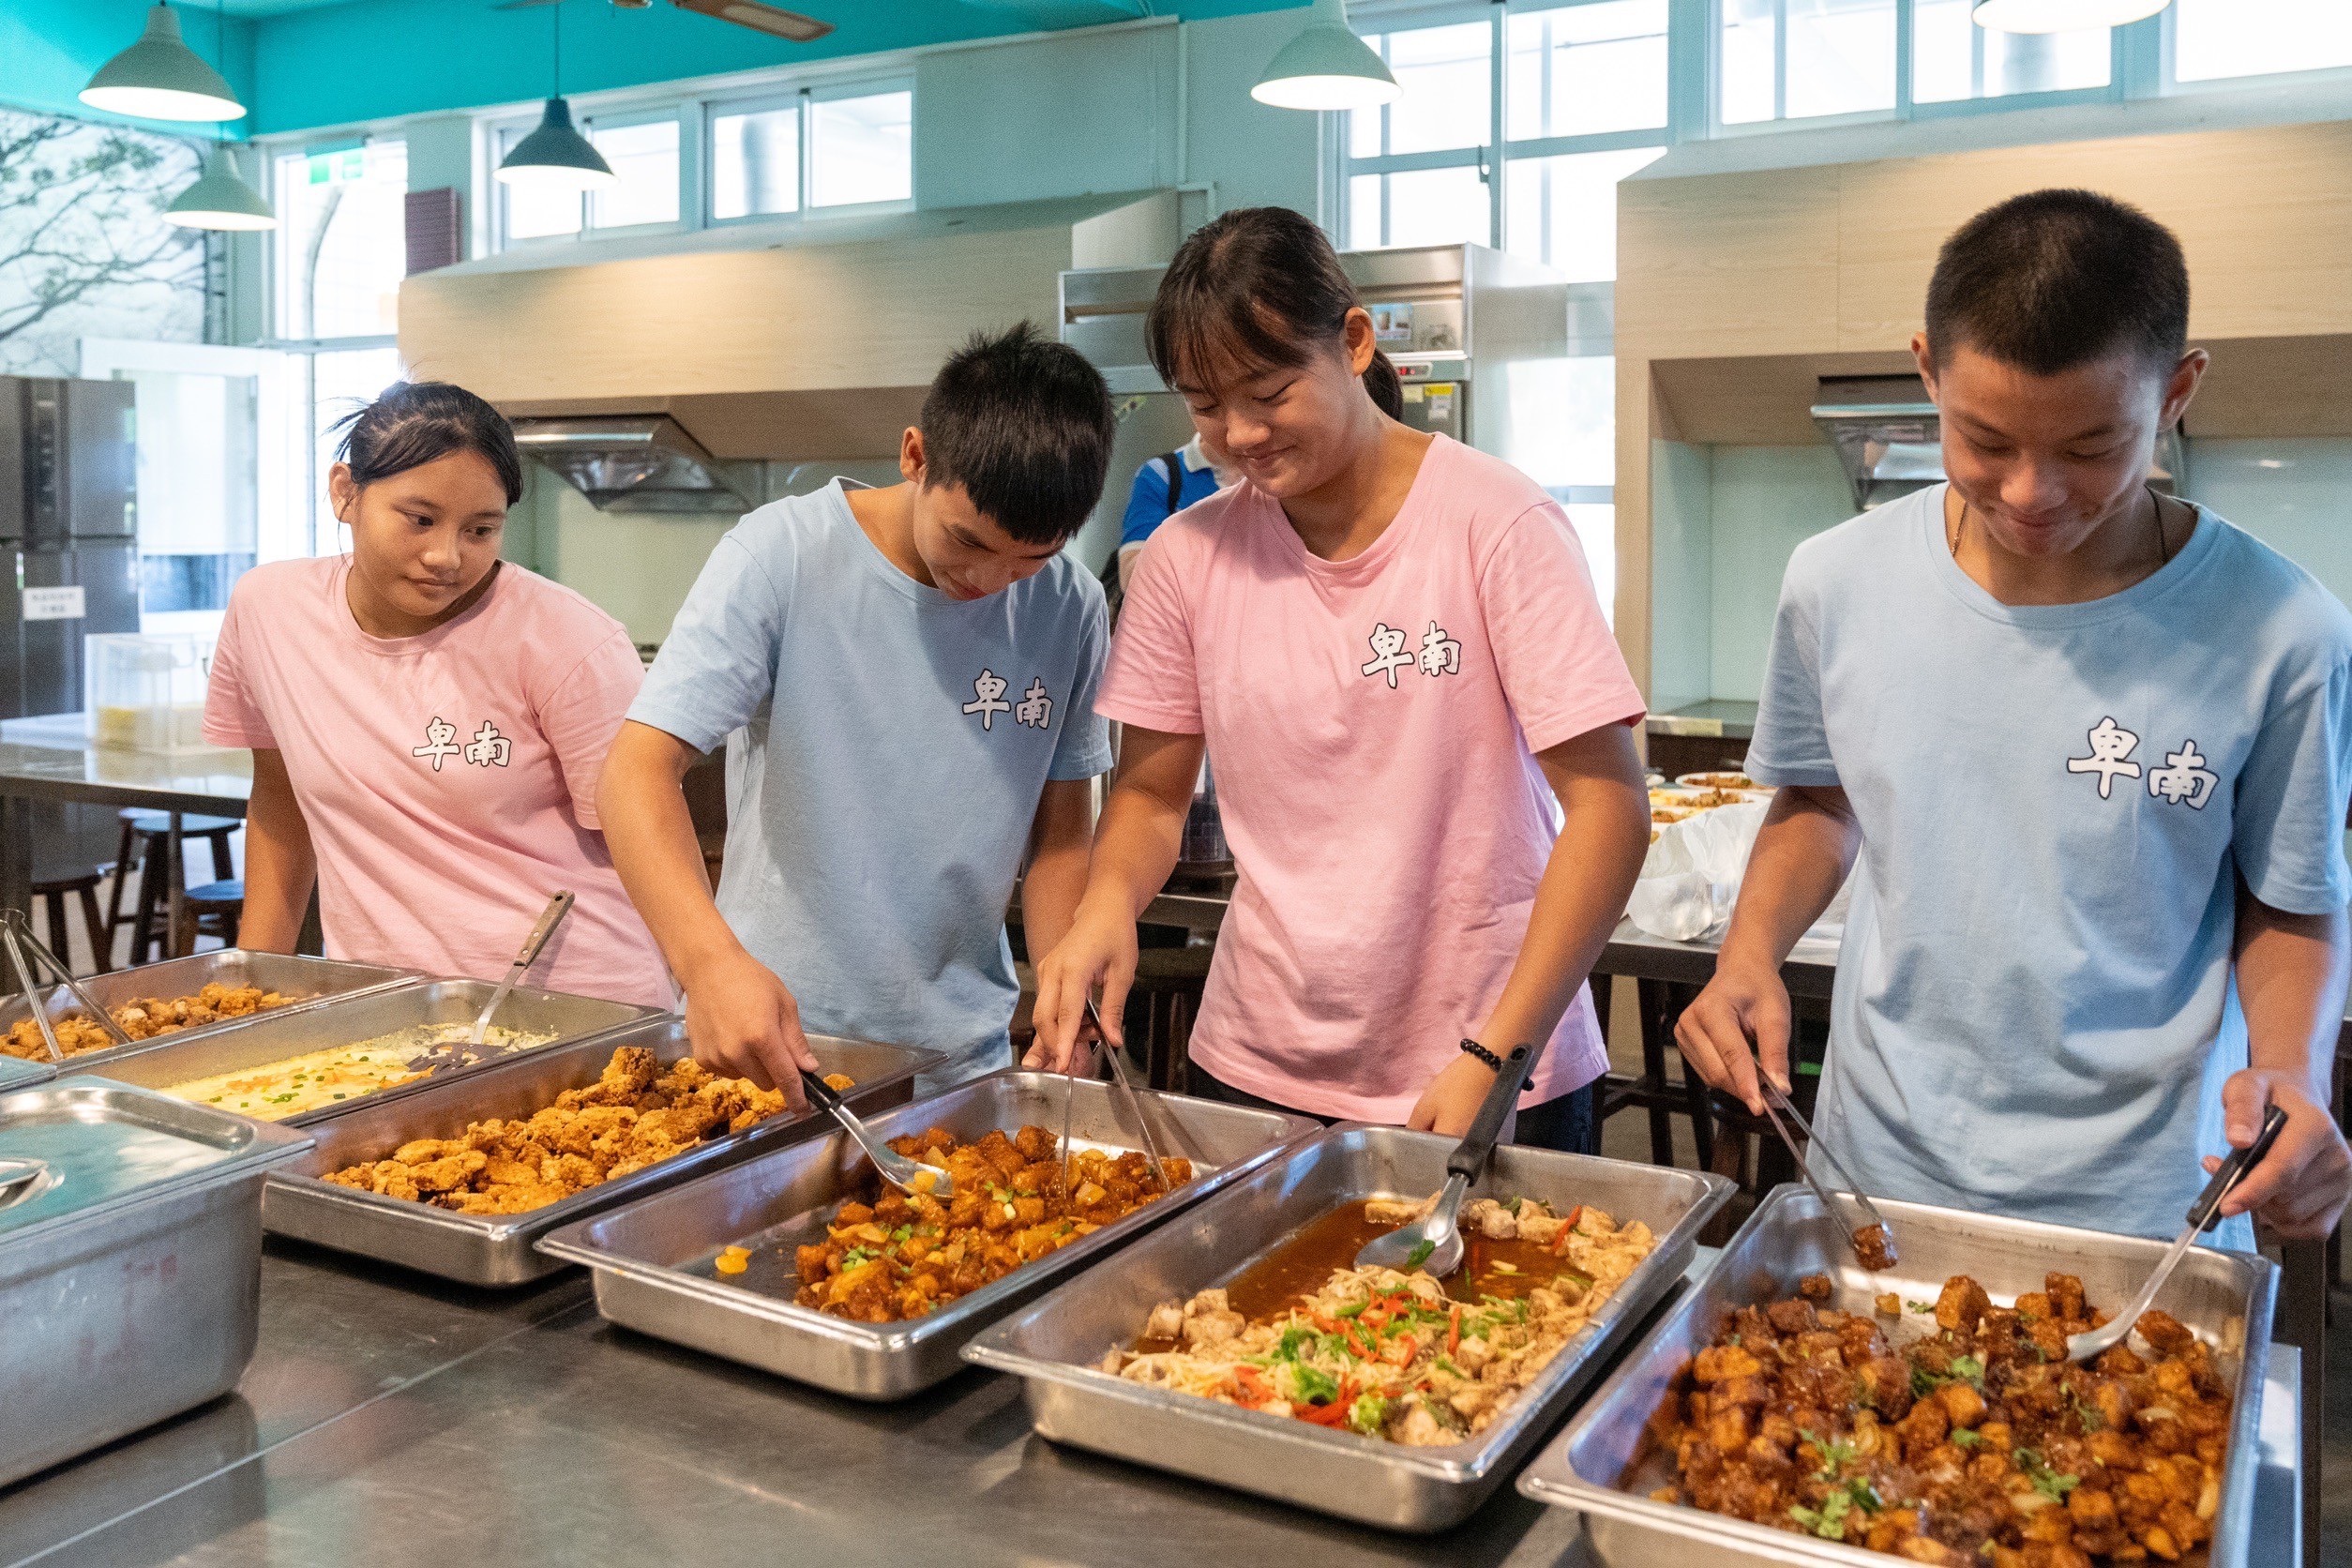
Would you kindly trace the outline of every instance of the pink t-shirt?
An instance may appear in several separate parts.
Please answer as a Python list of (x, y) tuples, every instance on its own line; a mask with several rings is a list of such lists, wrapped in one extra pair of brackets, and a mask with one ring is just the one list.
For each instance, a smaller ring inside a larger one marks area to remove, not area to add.
[(335, 957), (418, 969), (437, 977), (503, 978), (526, 933), (554, 891), (570, 888), (578, 902), (525, 979), (537, 988), (668, 1007), (674, 998), (665, 963), (622, 887), (597, 823), (596, 792), (604, 757), (642, 679), (642, 666), (622, 626), (576, 593), (506, 562), (485, 596), (462, 615), (416, 638), (379, 639), (362, 632), (346, 602), (347, 556), (275, 563), (249, 571), (234, 588), (211, 668), (204, 735), (216, 746), (280, 750), (316, 851), (326, 951)]
[[(1189, 1053), (1218, 1078), (1252, 1093), (1319, 1114), (1398, 1123), (1499, 999), (1524, 936), (1555, 834), (1558, 805), (1531, 752), (1642, 715), (1644, 704), (1600, 611), (1578, 542), (1560, 506), (1502, 461), (1441, 437), (1433, 442), (1396, 520), (1362, 556), (1334, 564), (1310, 555), (1275, 501), (1246, 483), (1194, 505), (1153, 535), (1128, 586), (1097, 711), (1111, 719), (1169, 732), (1204, 733), (1239, 882), (1222, 929)], [(1606, 1060), (1589, 993), (1580, 991), (1542, 1057), (1522, 1105), (1548, 1101), (1599, 1077)]]

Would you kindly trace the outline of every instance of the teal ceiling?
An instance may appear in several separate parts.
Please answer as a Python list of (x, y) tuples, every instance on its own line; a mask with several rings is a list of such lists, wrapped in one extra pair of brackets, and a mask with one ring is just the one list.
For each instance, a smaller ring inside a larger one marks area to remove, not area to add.
[[(228, 16), (217, 23), (207, 6), (179, 7), (188, 41), (222, 67), (254, 111), (234, 130), (257, 135), (531, 99), (549, 93), (552, 8), (501, 11), (492, 0), (219, 0)], [(836, 23), (834, 34), (802, 46), (661, 5), (624, 10), (602, 0), (563, 0), (563, 90), (581, 93), (921, 46), (1119, 21), (1148, 12), (1199, 18), (1283, 8), (1299, 0), (776, 0)], [(0, 0), (0, 101), (79, 113), (75, 96), (93, 69), (139, 34), (146, 0)]]

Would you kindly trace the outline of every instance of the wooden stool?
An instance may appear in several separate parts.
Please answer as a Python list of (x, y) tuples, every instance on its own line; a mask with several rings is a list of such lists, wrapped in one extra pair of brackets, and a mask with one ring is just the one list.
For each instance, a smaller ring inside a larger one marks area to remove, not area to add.
[[(117, 858), (107, 914), (111, 962), (112, 934), (126, 922), (121, 907), (128, 868), (136, 864), (141, 871), (128, 962), (135, 966), (149, 961), (154, 947), (168, 946), (171, 934), (163, 930), (160, 911), (170, 897), (159, 868), (170, 841), (170, 814), (133, 808), (121, 811)], [(181, 834), (183, 850), (190, 839), (203, 838), (210, 844), (213, 877), (225, 882), (234, 874), (229, 837), (244, 824), (236, 819), (184, 814)], [(184, 876), (183, 867), (173, 867), (170, 875)]]
[(180, 928), (173, 934), (172, 956), (178, 957), (192, 953), (196, 938), (204, 935), (218, 936), (226, 947), (237, 946), (244, 894), (242, 880), (229, 879), (200, 885), (184, 893)]
[(96, 972), (101, 973), (111, 971), (112, 928), (104, 920), (95, 893), (102, 872), (96, 869), (36, 881), (31, 884), (34, 897), (42, 901), (47, 916), (47, 941), (61, 961), (70, 963), (70, 951), (67, 929), (66, 896), (71, 894), (78, 896)]
[[(1643, 1067), (1638, 1075), (1610, 1074), (1604, 1078), (1595, 1121), (1603, 1124), (1620, 1111), (1639, 1108), (1648, 1113), (1651, 1164), (1671, 1168), (1675, 1164), (1671, 1119), (1677, 1112), (1689, 1117), (1699, 1168), (1711, 1168), (1716, 1155), (1707, 1084), (1684, 1064), (1677, 1075), (1668, 1073), (1668, 1051), (1681, 1061), (1673, 1043), (1673, 1027), (1684, 1005), (1696, 996), (1698, 988), (1649, 979), (1636, 980), (1637, 1012)], [(1595, 1001), (1605, 1036), (1608, 1026), (1607, 1005), (1603, 996), (1607, 977), (1596, 976)]]
[(1141, 1063), (1151, 1088), (1181, 1093), (1186, 1092), (1187, 1048), (1193, 1020), (1197, 1016), (1214, 950), (1212, 944), (1139, 948), (1138, 970), (1122, 1021), (1132, 1061)]

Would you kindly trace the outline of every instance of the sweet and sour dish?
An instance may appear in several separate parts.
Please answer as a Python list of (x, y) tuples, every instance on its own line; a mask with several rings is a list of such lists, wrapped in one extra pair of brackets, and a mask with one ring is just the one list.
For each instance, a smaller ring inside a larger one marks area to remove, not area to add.
[[(1538, 1200), (1480, 1199), (1466, 1206), (1458, 1221), (1466, 1242), (1466, 1263), (1444, 1281), (1424, 1271), (1353, 1267), (1353, 1254), (1371, 1236), (1422, 1217), (1430, 1204), (1373, 1199), (1319, 1219), (1233, 1282), (1155, 1308), (1136, 1349), (1109, 1351), (1100, 1369), (1134, 1381), (1409, 1446), (1450, 1445), (1484, 1432), (1578, 1333), (1656, 1245), (1649, 1228), (1637, 1221), (1623, 1225), (1589, 1204), (1560, 1214)], [(1308, 1290), (1282, 1290), (1308, 1266), (1321, 1277)]]
[[(228, 986), (213, 981), (192, 995), (168, 999), (134, 999), (106, 1009), (131, 1040), (137, 1042), (286, 1006), (297, 999), (255, 986)], [(61, 1049), (68, 1057), (114, 1048), (119, 1042), (98, 1021), (78, 1011), (51, 1020)], [(38, 1023), (29, 1017), (17, 1020), (0, 1042), (0, 1053), (36, 1063), (51, 1060)]]
[[(757, 1089), (746, 1079), (716, 1077), (689, 1058), (663, 1067), (651, 1048), (622, 1046), (593, 1085), (567, 1091), (527, 1119), (490, 1119), (470, 1124), (456, 1138), (417, 1139), (400, 1147), (386, 1160), (363, 1162), (328, 1174), (324, 1180), (360, 1190), (470, 1214), (514, 1214), (537, 1209), (691, 1149), (711, 1137), (744, 1129), (787, 1110), (789, 1102), (781, 1091)], [(829, 1074), (825, 1080), (838, 1091), (852, 1086), (846, 1077)]]
[[(1952, 1276), (1932, 1306), (1881, 1294), (1871, 1317), (1821, 1306), (1832, 1289), (1826, 1275), (1807, 1276), (1797, 1297), (1740, 1310), (1690, 1365), (1685, 1384), (1655, 1414), (1650, 1429), (1671, 1452), (1679, 1481), (1652, 1497), (1948, 1568), (2099, 1568), (2106, 1564), (2180, 1560), (2211, 1538), (2232, 1404), (2211, 1349), (2172, 1317), (2151, 1310), (2135, 1331), (2149, 1354), (2118, 1345), (2087, 1366), (2065, 1361), (2066, 1337), (2103, 1324), (2112, 1315), (2089, 1309), (2077, 1276), (2056, 1273), (2010, 1308), (1995, 1307), (1977, 1280)], [(1887, 1331), (1932, 1310), (1932, 1333), (1898, 1346)]]
[[(843, 1204), (827, 1224), (824, 1241), (796, 1248), (797, 1304), (841, 1318), (877, 1323), (917, 1319), (1166, 1196), (1143, 1153), (1079, 1150), (1071, 1154), (1066, 1174), (1055, 1136), (1041, 1126), (1024, 1125), (1011, 1138), (998, 1129), (969, 1144), (940, 1127), (888, 1140), (893, 1151), (950, 1173), (953, 1195), (947, 1201), (883, 1187), (869, 1165), (862, 1176), (865, 1197)], [(1169, 1157), (1162, 1161), (1170, 1184), (1181, 1184), (1192, 1177), (1190, 1161)]]

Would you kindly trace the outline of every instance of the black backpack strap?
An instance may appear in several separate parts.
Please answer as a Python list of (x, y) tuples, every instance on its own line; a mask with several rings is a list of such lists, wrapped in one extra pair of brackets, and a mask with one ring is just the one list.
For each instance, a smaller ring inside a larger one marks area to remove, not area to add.
[(1184, 471), (1180, 451), (1172, 451), (1163, 455), (1159, 460), (1165, 464), (1168, 473), (1167, 517), (1173, 517), (1182, 507), (1181, 500)]

